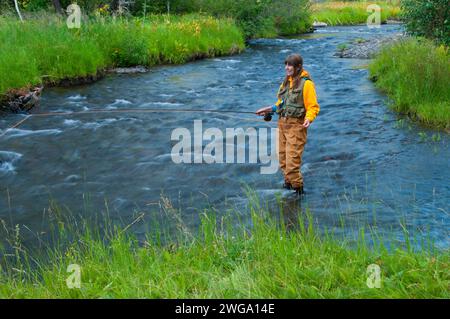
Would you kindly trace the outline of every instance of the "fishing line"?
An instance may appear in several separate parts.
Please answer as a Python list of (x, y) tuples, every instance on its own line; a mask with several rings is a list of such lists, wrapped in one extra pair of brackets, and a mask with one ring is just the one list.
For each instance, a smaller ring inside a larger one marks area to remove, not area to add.
[(13, 129), (18, 127), (19, 126), (31, 117), (33, 115), (29, 114), (31, 115), (28, 115), (24, 118), (15, 124), (4, 131), (0, 134), (0, 137), (2, 137), (9, 131)]
[(250, 114), (255, 115), (255, 112), (247, 111), (220, 110), (206, 109), (175, 109), (153, 108), (147, 108), (143, 109), (135, 108), (130, 108), (126, 109), (93, 109), (84, 111), (72, 112), (57, 112), (39, 113), (29, 114), (32, 116), (46, 116), (69, 115), (87, 114), (94, 113), (155, 113), (170, 112), (174, 113), (178, 112), (199, 113), (229, 113), (246, 114)]
[[(129, 108), (127, 109), (94, 109), (82, 111), (72, 112), (54, 112), (38, 113), (28, 114), (26, 117), (4, 131), (0, 135), (0, 137), (4, 136), (7, 132), (22, 125), (25, 121), (32, 117), (40, 117), (63, 116), (74, 116), (86, 114), (116, 113), (164, 113), (162, 112), (171, 113), (208, 113), (231, 114), (247, 114), (256, 115), (255, 112), (249, 111), (224, 110), (204, 109), (178, 109), (156, 108), (147, 108), (143, 109), (135, 108)], [(263, 119), (259, 120), (239, 119), (255, 122), (261, 122), (268, 123), (263, 121)]]

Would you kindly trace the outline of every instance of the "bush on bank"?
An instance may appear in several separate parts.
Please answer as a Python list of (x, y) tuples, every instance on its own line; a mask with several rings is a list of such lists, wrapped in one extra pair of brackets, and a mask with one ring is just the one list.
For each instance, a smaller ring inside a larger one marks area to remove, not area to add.
[(193, 0), (195, 10), (204, 11), (217, 16), (229, 16), (233, 18), (244, 32), (246, 38), (271, 37), (278, 35), (285, 35), (303, 33), (309, 31), (311, 27), (309, 5), (310, 7), (310, 0), (284, 0), (286, 1), (273, 0)]
[(410, 0), (402, 0), (401, 4), (402, 6), (402, 17), (405, 22), (407, 30), (412, 34), (418, 36), (423, 36), (428, 38), (438, 40), (436, 41), (450, 46), (450, 4), (448, 0), (428, 0), (424, 1)]

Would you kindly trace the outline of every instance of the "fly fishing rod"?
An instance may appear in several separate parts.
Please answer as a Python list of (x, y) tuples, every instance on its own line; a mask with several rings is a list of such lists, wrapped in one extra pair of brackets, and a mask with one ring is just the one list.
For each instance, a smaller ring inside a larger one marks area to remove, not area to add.
[(179, 112), (183, 113), (226, 113), (247, 114), (251, 114), (255, 115), (255, 112), (247, 111), (224, 110), (204, 109), (178, 109), (156, 108), (147, 108), (143, 109), (137, 108), (128, 108), (126, 109), (92, 109), (83, 111), (71, 112), (59, 112), (37, 113), (33, 113), (28, 115), (35, 116), (47, 116), (74, 115), (83, 114), (106, 113), (157, 113), (170, 112), (175, 113)]
[[(95, 109), (83, 111), (73, 112), (58, 112), (40, 113), (30, 114), (36, 116), (45, 116), (68, 115), (86, 114), (95, 113), (131, 113), (135, 112), (142, 113), (167, 112), (181, 112), (198, 113), (202, 112), (207, 113), (223, 113), (250, 114), (255, 115), (255, 112), (247, 111), (224, 110), (204, 109), (160, 109), (162, 108), (154, 109), (149, 108), (145, 109), (133, 108), (126, 109)], [(264, 116), (264, 120), (268, 122), (272, 120), (272, 113), (266, 113)]]
[[(83, 111), (69, 112), (55, 112), (35, 113), (27, 114), (25, 118), (22, 119), (18, 122), (1, 133), (0, 137), (4, 136), (7, 132), (20, 126), (27, 120), (32, 117), (39, 117), (62, 116), (74, 116), (86, 114), (95, 114), (122, 113), (161, 113), (165, 112), (170, 113), (211, 113), (228, 114), (232, 113), (239, 114), (250, 114), (255, 115), (255, 112), (248, 111), (226, 110), (204, 109), (178, 109), (156, 108), (147, 108), (143, 109), (137, 108), (128, 108), (126, 109), (92, 109)], [(267, 114), (263, 117), (265, 121), (270, 121), (272, 116)], [(270, 119), (267, 118), (270, 116)]]

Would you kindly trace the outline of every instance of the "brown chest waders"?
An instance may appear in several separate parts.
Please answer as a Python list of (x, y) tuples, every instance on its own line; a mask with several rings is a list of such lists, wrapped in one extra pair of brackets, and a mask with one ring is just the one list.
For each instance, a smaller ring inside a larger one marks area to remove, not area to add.
[(284, 101), (283, 107), (276, 112), (280, 115), (278, 123), (279, 135), (278, 139), (279, 157), (280, 167), (283, 173), (286, 184), (290, 184), (294, 188), (298, 188), (303, 186), (303, 177), (300, 170), (304, 148), (307, 140), (307, 128), (303, 128), (303, 124), (306, 112), (303, 99), (303, 91), (304, 85), (308, 78), (302, 78), (298, 87), (290, 89), (281, 87), (278, 93), (278, 97)]

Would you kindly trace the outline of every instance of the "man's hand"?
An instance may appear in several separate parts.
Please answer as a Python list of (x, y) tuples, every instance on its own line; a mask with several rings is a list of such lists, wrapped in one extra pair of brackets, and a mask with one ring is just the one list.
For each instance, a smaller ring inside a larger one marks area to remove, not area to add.
[(258, 115), (263, 116), (268, 113), (272, 112), (272, 106), (266, 106), (268, 107), (264, 107), (260, 109), (255, 112)]
[(310, 122), (306, 117), (303, 124), (303, 125), (304, 128), (308, 128), (309, 127), (311, 123)]

